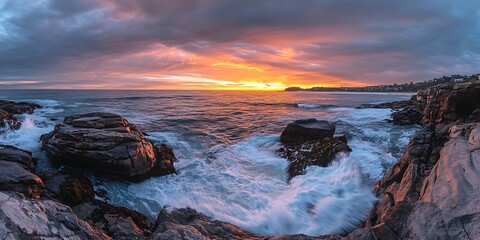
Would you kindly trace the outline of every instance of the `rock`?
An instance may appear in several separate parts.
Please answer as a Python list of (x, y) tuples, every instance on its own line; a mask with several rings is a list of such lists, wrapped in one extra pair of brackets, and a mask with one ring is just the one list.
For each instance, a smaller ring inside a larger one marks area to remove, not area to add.
[(28, 197), (37, 198), (39, 197), (44, 186), (43, 182), (37, 175), (32, 172), (36, 164), (36, 160), (32, 158), (31, 153), (12, 146), (0, 145), (0, 191), (14, 191), (22, 193)]
[(282, 133), (280, 138), (284, 146), (277, 151), (281, 156), (287, 158), (290, 162), (289, 166), (287, 170), (289, 180), (298, 175), (304, 174), (306, 167), (314, 165), (324, 167), (328, 166), (335, 158), (337, 154), (342, 152), (347, 153), (352, 151), (347, 144), (347, 139), (345, 136), (339, 137), (333, 137), (335, 130), (335, 125), (325, 121), (321, 121), (314, 119), (306, 119), (302, 120), (298, 120), (288, 125)]
[(18, 130), (21, 126), (21, 122), (13, 115), (18, 114), (22, 114), (26, 113), (31, 114), (37, 108), (41, 108), (41, 106), (37, 104), (32, 103), (20, 102), (18, 103), (10, 101), (0, 100), (0, 127), (2, 128), (8, 125), (11, 129)]
[(155, 175), (166, 175), (171, 173), (175, 173), (177, 172), (175, 168), (174, 169), (174, 164), (177, 160), (172, 150), (165, 144), (155, 145), (157, 160), (159, 166), (153, 170), (156, 171)]
[(88, 169), (92, 171), (116, 176), (130, 180), (141, 180), (149, 177), (153, 175), (163, 175), (174, 173), (173, 161), (168, 161), (168, 156), (164, 157), (160, 156), (157, 150), (153, 145), (137, 127), (118, 115), (110, 113), (92, 113), (80, 115), (70, 116), (65, 118), (64, 124), (58, 124), (52, 133), (42, 136), (43, 147), (51, 159), (55, 162)]
[(151, 234), (152, 225), (145, 216), (137, 212), (121, 207), (117, 207), (101, 201), (94, 200), (89, 202), (78, 205), (72, 209), (78, 217), (86, 221), (97, 228), (104, 231), (114, 239), (142, 239), (146, 236)]
[(304, 142), (310, 140), (316, 140), (321, 139), (327, 137), (333, 137), (335, 130), (335, 126), (327, 121), (321, 121), (314, 119), (301, 119), (303, 120), (298, 120), (288, 125), (282, 133), (280, 137), (282, 143), (299, 142)]
[(404, 101), (397, 101), (384, 103), (376, 104), (367, 104), (359, 105), (361, 106), (355, 108), (359, 109), (370, 108), (387, 109), (390, 109), (399, 110), (407, 107), (412, 105), (412, 101), (410, 100), (406, 100)]
[(5, 145), (0, 144), (0, 161), (6, 161), (18, 163), (22, 165), (31, 170), (32, 170), (36, 167), (37, 161), (34, 157), (33, 159), (31, 152), (26, 151), (13, 146)]
[(479, 226), (480, 216), (480, 173), (480, 153), (478, 141), (480, 137), (479, 130), (480, 124), (476, 116), (480, 103), (480, 81), (469, 84), (464, 84), (452, 87), (448, 85), (440, 85), (417, 94), (417, 99), (425, 103), (425, 114), (422, 120), (423, 129), (417, 132), (412, 138), (405, 152), (398, 162), (391, 168), (376, 185), (374, 189), (379, 200), (367, 219), (364, 228), (358, 229), (347, 236), (347, 239), (480, 239), (480, 230)]
[(0, 236), (3, 239), (96, 239), (111, 239), (101, 231), (91, 226), (86, 222), (79, 219), (77, 217), (68, 206), (49, 200), (27, 200), (15, 193), (10, 193), (0, 192)]
[(281, 156), (287, 158), (290, 162), (287, 172), (289, 180), (298, 175), (302, 175), (307, 167), (315, 165), (322, 167), (327, 167), (335, 158), (337, 154), (342, 152), (347, 153), (352, 151), (350, 147), (348, 146), (346, 137), (326, 137), (320, 140), (312, 140), (299, 144), (290, 144), (285, 147), (283, 151), (279, 151)]
[(160, 213), (155, 224), (156, 229), (151, 238), (155, 240), (166, 239), (264, 239), (264, 237), (258, 236), (241, 229), (231, 224), (219, 221), (214, 221), (190, 208), (177, 209), (170, 211), (164, 208)]
[(79, 173), (73, 174), (66, 174), (56, 173), (51, 176), (45, 177), (42, 175), (45, 185), (45, 191), (41, 194), (49, 199), (55, 200), (70, 206), (75, 206), (82, 203), (89, 202), (94, 200), (95, 194), (93, 186), (89, 179), (83, 175)]
[(356, 108), (379, 108), (386, 109), (386, 108), (390, 109), (395, 110), (391, 115), (392, 119), (392, 123), (396, 125), (407, 125), (420, 124), (422, 120), (425, 104), (422, 99), (414, 95), (411, 100), (391, 102), (384, 103), (378, 104), (365, 104)]
[(423, 112), (416, 107), (414, 106), (410, 106), (398, 111), (393, 112), (391, 115), (393, 124), (398, 125), (407, 125), (420, 124), (422, 120), (423, 116)]
[(30, 114), (33, 113), (34, 109), (41, 108), (41, 106), (37, 104), (24, 102), (18, 102), (18, 103), (10, 101), (0, 100), (0, 110), (2, 110), (8, 112), (12, 114), (21, 114), (26, 113)]
[(480, 82), (478, 81), (473, 83), (459, 87), (455, 86), (451, 89), (441, 85), (435, 87), (428, 90), (427, 105), (425, 112), (425, 116), (422, 121), (423, 124), (433, 123), (440, 124), (438, 123), (452, 122), (461, 119), (469, 118), (475, 110), (480, 108)]

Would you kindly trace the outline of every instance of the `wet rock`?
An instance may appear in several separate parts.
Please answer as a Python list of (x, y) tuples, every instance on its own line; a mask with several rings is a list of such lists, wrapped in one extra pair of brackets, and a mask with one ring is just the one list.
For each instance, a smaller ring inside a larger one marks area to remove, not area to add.
[(324, 167), (328, 166), (335, 158), (337, 154), (342, 152), (347, 153), (351, 152), (351, 150), (347, 143), (347, 139), (345, 136), (337, 137), (333, 137), (335, 130), (335, 125), (325, 121), (321, 121), (314, 119), (307, 119), (303, 120), (298, 120), (288, 125), (281, 135), (281, 141), (284, 146), (277, 151), (281, 156), (287, 158), (290, 162), (287, 171), (289, 180), (298, 175), (304, 174), (307, 167), (314, 165)]
[(117, 207), (101, 201), (94, 200), (89, 202), (80, 204), (73, 208), (74, 213), (80, 218), (86, 221), (97, 228), (103, 230), (110, 236), (115, 239), (142, 239), (151, 234), (152, 230), (152, 225), (145, 216), (137, 212), (121, 207)]
[[(480, 103), (480, 81), (454, 86), (448, 85), (440, 85), (417, 94), (417, 98), (425, 103), (425, 113), (422, 123), (424, 127), (413, 136), (405, 152), (398, 162), (391, 168), (375, 186), (375, 191), (379, 201), (370, 214), (365, 223), (366, 228), (358, 229), (346, 237), (352, 239), (480, 239), (480, 231), (478, 227), (480, 220), (480, 196), (478, 192), (480, 188), (480, 154), (478, 140), (480, 136), (479, 131), (480, 124), (476, 116)], [(380, 235), (378, 229), (383, 229)]]
[(393, 112), (391, 115), (393, 124), (398, 125), (409, 125), (420, 124), (422, 120), (423, 116), (423, 111), (422, 111), (415, 106), (410, 106), (405, 108), (398, 111)]
[(210, 220), (208, 217), (189, 208), (184, 208), (182, 209), (176, 209), (172, 211), (168, 211), (167, 209), (163, 209), (160, 213), (155, 224), (156, 229), (151, 238), (156, 240), (165, 239), (264, 239), (264, 238), (253, 234), (239, 228), (231, 224), (219, 221)]
[(89, 114), (77, 115), (66, 117), (64, 123), (56, 126), (54, 131), (49, 134), (42, 136), (43, 147), (52, 160), (58, 163), (88, 169), (92, 171), (120, 177), (129, 180), (141, 180), (149, 177), (153, 175), (163, 175), (174, 173), (173, 161), (169, 161), (159, 155), (158, 151), (139, 129), (135, 125), (131, 124), (124, 118), (118, 115), (110, 113), (91, 113)]
[(0, 100), (0, 129), (8, 125), (11, 129), (18, 130), (21, 126), (21, 122), (13, 115), (18, 114), (22, 114), (26, 113), (29, 114), (33, 113), (34, 109), (41, 108), (41, 106), (37, 104), (32, 103), (20, 102), (18, 103), (10, 101)]
[(410, 100), (406, 100), (402, 101), (399, 101), (389, 102), (377, 104), (364, 104), (358, 107), (355, 108), (359, 109), (369, 108), (386, 109), (390, 109), (399, 110), (407, 107), (412, 105), (412, 101)]
[(290, 162), (287, 171), (289, 180), (298, 175), (304, 175), (306, 167), (315, 165), (322, 167), (326, 167), (335, 159), (336, 155), (343, 152), (347, 153), (352, 151), (350, 147), (348, 146), (346, 137), (342, 136), (343, 137), (328, 137), (318, 140), (312, 140), (297, 144), (288, 144), (283, 151), (279, 151), (280, 155), (287, 158)]
[(327, 137), (333, 137), (335, 130), (335, 125), (330, 123), (326, 121), (321, 121), (314, 119), (301, 119), (303, 120), (298, 120), (290, 124), (285, 128), (280, 137), (282, 143), (300, 142), (304, 142), (310, 140), (316, 140), (321, 139)]
[(3, 100), (0, 100), (0, 110), (2, 110), (8, 112), (12, 114), (21, 114), (26, 113), (30, 114), (33, 113), (34, 109), (41, 108), (41, 106), (37, 104), (24, 102), (15, 102)]
[(76, 206), (76, 205), (94, 200), (95, 194), (93, 186), (89, 179), (83, 175), (79, 173), (73, 174), (66, 174), (56, 173), (52, 176), (48, 176), (42, 175), (45, 185), (45, 189), (42, 194), (44, 197), (51, 199), (61, 202), (70, 206)]
[(22, 196), (15, 193), (0, 192), (0, 236), (4, 239), (96, 239), (111, 239), (101, 231), (91, 226), (86, 222), (79, 219), (68, 206), (49, 200), (25, 200)]
[(0, 191), (15, 191), (24, 194), (28, 197), (37, 198), (39, 197), (44, 186), (43, 182), (37, 175), (32, 172), (36, 164), (36, 160), (32, 158), (31, 153), (12, 146), (0, 145)]

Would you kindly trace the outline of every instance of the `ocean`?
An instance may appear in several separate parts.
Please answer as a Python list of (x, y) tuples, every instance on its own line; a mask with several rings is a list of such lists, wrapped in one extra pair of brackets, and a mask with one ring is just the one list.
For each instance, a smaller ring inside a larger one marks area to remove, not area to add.
[[(168, 143), (179, 160), (175, 165), (180, 174), (152, 178), (139, 183), (131, 183), (92, 177), (96, 190), (105, 190), (107, 194), (104, 199), (111, 203), (139, 211), (154, 220), (164, 206), (171, 208), (190, 207), (215, 219), (231, 223), (254, 233), (267, 236), (271, 235), (303, 233), (309, 235), (340, 233), (353, 229), (366, 217), (376, 200), (372, 192), (373, 185), (399, 158), (418, 126), (396, 126), (388, 122), (391, 109), (354, 109), (360, 104), (377, 103), (409, 99), (412, 94), (373, 93), (217, 91), (121, 91), (47, 90), (0, 90), (0, 99), (40, 103), (45, 107), (30, 115), (21, 115), (24, 121), (20, 131), (1, 129), (0, 143), (12, 145), (32, 152), (39, 160), (38, 168), (45, 169), (52, 166), (40, 148), (39, 136), (53, 130), (54, 125), (62, 122), (64, 116), (97, 111), (113, 112), (122, 115), (149, 135), (149, 139), (156, 143)], [(305, 175), (295, 177), (288, 184), (286, 172), (288, 161), (277, 155), (276, 150), (280, 148), (279, 135), (288, 123), (302, 118), (315, 118), (335, 122), (337, 127), (336, 135), (348, 135), (352, 154), (342, 155), (328, 167), (309, 167)]]

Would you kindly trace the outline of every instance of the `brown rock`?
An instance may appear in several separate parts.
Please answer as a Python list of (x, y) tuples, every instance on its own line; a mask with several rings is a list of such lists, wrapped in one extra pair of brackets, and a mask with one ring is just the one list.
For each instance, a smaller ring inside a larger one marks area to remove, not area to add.
[(157, 157), (158, 152), (151, 142), (147, 140), (144, 134), (133, 124), (129, 124), (127, 120), (118, 115), (109, 113), (89, 113), (91, 114), (78, 115), (66, 117), (64, 123), (57, 125), (52, 133), (42, 136), (43, 147), (52, 160), (59, 163), (77, 167), (85, 168), (93, 171), (120, 177), (129, 180), (141, 180), (149, 177), (153, 175), (164, 175), (176, 172), (171, 161), (162, 157)]
[(280, 137), (282, 143), (299, 142), (304, 142), (309, 140), (313, 140), (320, 139), (327, 137), (333, 137), (335, 130), (335, 125), (332, 124), (326, 121), (321, 121), (314, 119), (301, 119), (303, 120), (298, 120), (288, 125), (282, 133)]

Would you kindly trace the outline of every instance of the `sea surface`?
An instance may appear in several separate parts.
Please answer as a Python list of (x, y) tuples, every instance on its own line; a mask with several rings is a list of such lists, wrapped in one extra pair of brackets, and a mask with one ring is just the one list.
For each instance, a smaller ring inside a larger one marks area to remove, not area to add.
[[(152, 178), (139, 183), (120, 182), (91, 177), (97, 190), (106, 190), (107, 194), (104, 199), (114, 204), (137, 210), (154, 219), (163, 207), (176, 208), (189, 206), (215, 219), (232, 223), (254, 233), (266, 236), (270, 235), (302, 233), (309, 235), (340, 233), (353, 228), (364, 219), (376, 200), (371, 190), (374, 182), (380, 179), (384, 172), (398, 160), (417, 126), (395, 126), (388, 122), (391, 109), (354, 109), (358, 105), (410, 99), (411, 94), (372, 93), (271, 92), (225, 91), (97, 91), (63, 90), (0, 90), (0, 99), (35, 102), (45, 106), (31, 115), (20, 115), (25, 120), (19, 131), (3, 129), (0, 135), (0, 143), (13, 145), (31, 151), (40, 159), (38, 168), (50, 168), (49, 161), (40, 149), (39, 136), (49, 132), (68, 115), (100, 111), (118, 113), (139, 126), (154, 143), (166, 143), (173, 148), (175, 154), (179, 160), (176, 164), (179, 174)], [(289, 184), (286, 180), (287, 160), (278, 156), (276, 150), (280, 148), (279, 135), (288, 123), (301, 118), (315, 118), (336, 122), (337, 135), (347, 135), (353, 152), (348, 156), (342, 155), (328, 167), (309, 167), (305, 175), (295, 177)]]

